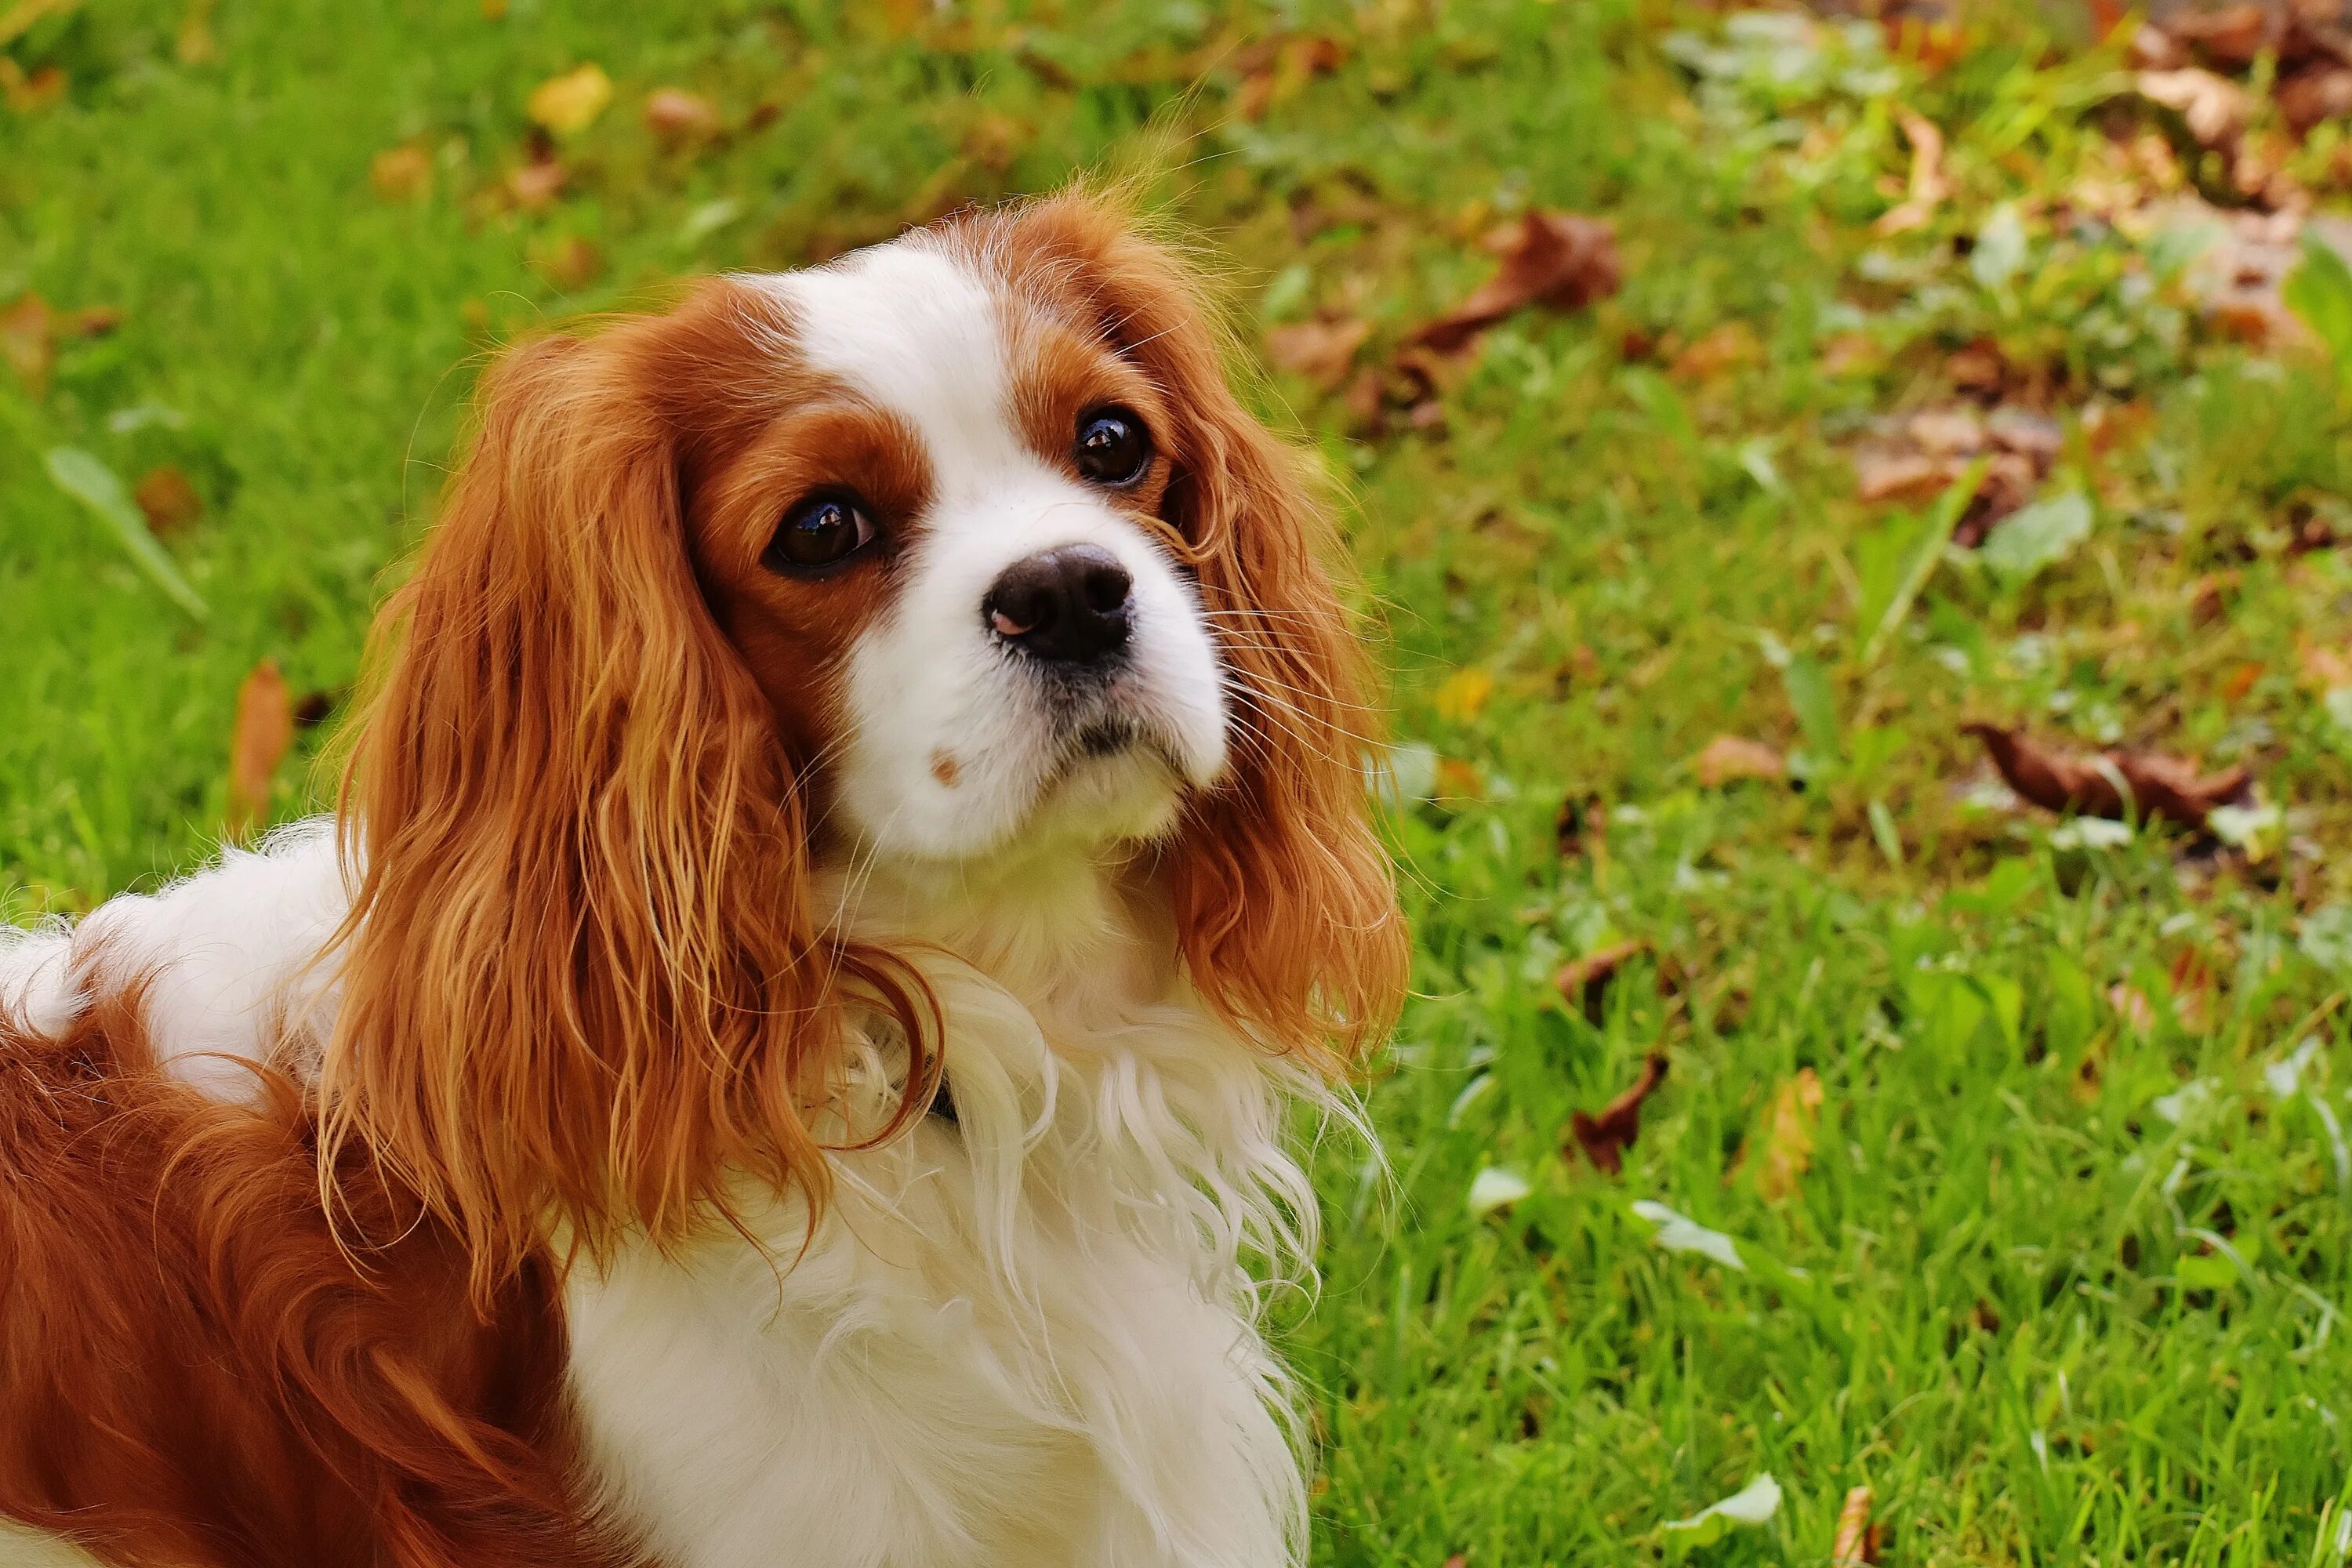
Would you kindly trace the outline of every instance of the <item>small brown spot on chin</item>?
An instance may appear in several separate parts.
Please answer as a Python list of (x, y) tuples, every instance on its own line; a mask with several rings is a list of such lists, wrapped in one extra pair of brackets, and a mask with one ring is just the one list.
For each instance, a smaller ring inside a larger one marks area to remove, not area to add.
[(942, 749), (933, 752), (930, 763), (930, 773), (943, 787), (954, 788), (961, 773), (960, 761), (950, 752)]

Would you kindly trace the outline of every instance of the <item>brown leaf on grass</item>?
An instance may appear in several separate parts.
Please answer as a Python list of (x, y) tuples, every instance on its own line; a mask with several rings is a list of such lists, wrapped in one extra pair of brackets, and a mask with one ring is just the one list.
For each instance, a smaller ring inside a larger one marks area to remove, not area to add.
[(2245, 0), (2206, 12), (2184, 6), (2169, 17), (2162, 28), (2179, 44), (2186, 46), (2210, 64), (2225, 70), (2245, 70), (2266, 47), (2273, 47), (2277, 42), (2270, 7)]
[(1667, 366), (1669, 374), (1683, 381), (1705, 381), (1761, 357), (1761, 347), (1753, 330), (1745, 321), (1727, 321), (1676, 353)]
[(1858, 498), (1868, 504), (1895, 500), (1917, 500), (1933, 496), (1947, 487), (1957, 474), (1953, 465), (1947, 460), (1920, 452), (1882, 447), (1863, 447), (1853, 457)]
[(2298, 644), (2297, 667), (2303, 684), (2308, 689), (2319, 692), (2352, 687), (2352, 658), (2337, 647), (2303, 638)]
[(1280, 367), (1300, 374), (1323, 390), (1329, 391), (1347, 378), (1359, 350), (1371, 332), (1370, 323), (1360, 318), (1324, 318), (1272, 328), (1265, 333), (1268, 356)]
[(2273, 96), (2283, 117), (2299, 136), (2323, 121), (2352, 115), (2352, 68), (2332, 66), (2300, 73), (2278, 84)]
[(230, 752), (227, 826), (232, 837), (241, 837), (268, 816), (273, 778), (292, 743), (294, 722), (289, 689), (274, 659), (263, 658), (242, 682), (236, 699)]
[(430, 192), (433, 170), (430, 157), (423, 148), (405, 144), (379, 153), (371, 163), (370, 184), (378, 196), (388, 201), (415, 200)]
[(204, 501), (186, 474), (175, 466), (163, 465), (151, 469), (135, 485), (132, 497), (158, 538), (168, 539), (197, 520), (204, 510)]
[(1597, 1026), (1601, 1020), (1608, 988), (1625, 962), (1651, 950), (1646, 940), (1633, 939), (1611, 944), (1566, 963), (1555, 975), (1554, 983), (1562, 998)]
[(1702, 785), (1712, 788), (1732, 781), (1747, 779), (1779, 779), (1785, 774), (1785, 763), (1780, 753), (1759, 741), (1726, 734), (1715, 737), (1694, 761), (1694, 770)]
[(1778, 1086), (1768, 1106), (1761, 1133), (1761, 1151), (1756, 1164), (1756, 1189), (1768, 1202), (1780, 1203), (1795, 1193), (1810, 1164), (1814, 1147), (1814, 1130), (1825, 1095), (1815, 1070), (1808, 1066)]
[(602, 251), (592, 242), (578, 235), (565, 235), (531, 246), (529, 262), (535, 272), (562, 292), (575, 292), (596, 280), (604, 272), (604, 259)]
[(672, 146), (688, 145), (716, 137), (721, 128), (718, 110), (708, 99), (682, 89), (660, 87), (648, 95), (643, 110), (643, 122), (656, 138)]
[(1661, 1052), (1649, 1054), (1635, 1082), (1606, 1105), (1597, 1117), (1580, 1110), (1571, 1110), (1570, 1131), (1572, 1141), (1597, 1169), (1612, 1175), (1621, 1172), (1622, 1152), (1637, 1142), (1643, 1104), (1664, 1083), (1669, 1069), (1668, 1058)]
[(1411, 333), (1406, 343), (1450, 353), (1466, 347), (1485, 328), (1534, 303), (1568, 311), (1616, 293), (1622, 283), (1622, 270), (1612, 222), (1565, 213), (1532, 211), (1489, 236), (1486, 247), (1500, 256), (1503, 264), (1496, 276), (1476, 289), (1455, 308)]
[(1951, 189), (1942, 171), (1945, 142), (1939, 128), (1931, 121), (1909, 109), (1897, 109), (1896, 115), (1912, 152), (1905, 201), (1880, 216), (1873, 226), (1874, 231), (1883, 236), (1898, 234), (1924, 226)]
[(2135, 87), (2141, 96), (2179, 114), (2192, 138), (2206, 148), (2220, 148), (2235, 140), (2247, 124), (2252, 104), (2245, 89), (2213, 72), (2194, 68), (2169, 70), (2143, 70), (2135, 77)]
[(27, 292), (0, 310), (0, 353), (31, 395), (37, 397), (45, 394), (55, 356), (55, 341), (52, 314), (45, 300), (37, 293)]
[(2125, 820), (2136, 814), (2146, 820), (2159, 818), (2200, 830), (2212, 809), (2247, 796), (2252, 771), (2242, 763), (2208, 775), (2188, 759), (2116, 747), (2087, 756), (2051, 750), (2030, 740), (2021, 731), (1983, 722), (1964, 723), (1962, 731), (1979, 737), (2002, 777), (2019, 795), (2048, 810)]
[(13, 59), (0, 55), (0, 92), (11, 112), (26, 117), (48, 109), (63, 100), (69, 85), (69, 78), (62, 68), (54, 65), (44, 66), (28, 74)]
[(535, 160), (511, 170), (507, 180), (508, 191), (518, 206), (528, 212), (541, 212), (551, 206), (561, 193), (568, 178), (568, 170), (559, 162), (551, 158)]
[(1877, 1562), (1877, 1530), (1871, 1521), (1873, 1489), (1865, 1485), (1850, 1488), (1844, 1498), (1837, 1522), (1832, 1554), (1832, 1568), (1864, 1568)]

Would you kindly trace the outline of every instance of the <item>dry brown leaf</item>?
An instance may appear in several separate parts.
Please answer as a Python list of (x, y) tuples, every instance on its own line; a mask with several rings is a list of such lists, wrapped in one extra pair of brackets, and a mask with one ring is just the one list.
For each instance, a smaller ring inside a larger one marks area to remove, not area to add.
[(1370, 323), (1359, 318), (1324, 318), (1272, 328), (1266, 333), (1267, 354), (1277, 365), (1301, 374), (1328, 392), (1348, 377), (1356, 354), (1371, 331)]
[(509, 190), (516, 204), (524, 210), (533, 212), (543, 211), (553, 204), (568, 179), (568, 172), (562, 163), (552, 159), (541, 159), (521, 165), (509, 174), (507, 183)]
[(51, 310), (40, 295), (28, 291), (0, 310), (0, 354), (36, 398), (45, 394), (55, 356), (54, 327)]
[(2324, 121), (2352, 116), (2352, 70), (2336, 65), (2298, 74), (2279, 84), (2273, 94), (2283, 117), (2298, 134), (2304, 134)]
[(2308, 640), (2299, 641), (2297, 657), (2298, 671), (2305, 687), (2318, 692), (2352, 687), (2352, 658), (2337, 647)]
[(1825, 1095), (1815, 1070), (1808, 1066), (1778, 1087), (1767, 1108), (1760, 1152), (1756, 1167), (1757, 1190), (1768, 1202), (1780, 1203), (1794, 1194), (1810, 1164), (1814, 1147), (1814, 1130)]
[(1851, 1488), (1846, 1494), (1838, 1519), (1832, 1553), (1832, 1568), (1865, 1568), (1877, 1561), (1876, 1531), (1871, 1521), (1873, 1489), (1865, 1485)]
[(597, 119), (611, 101), (614, 86), (602, 68), (591, 61), (541, 83), (528, 97), (525, 110), (531, 121), (558, 137), (569, 137), (583, 132)]
[(2136, 812), (2144, 819), (2160, 818), (2200, 830), (2213, 808), (2244, 798), (2251, 784), (2251, 770), (2242, 763), (2207, 775), (2190, 760), (2116, 747), (2090, 756), (2057, 752), (2034, 743), (2021, 731), (1984, 722), (1963, 724), (1962, 731), (1978, 736), (2006, 782), (2021, 796), (2049, 810), (2126, 820)]
[(2187, 47), (2212, 65), (2229, 70), (2247, 69), (2261, 53), (2276, 43), (2269, 8), (2247, 0), (2242, 1), (2210, 11), (2183, 7), (2169, 17), (2163, 29), (2177, 42)]
[(70, 82), (66, 71), (55, 65), (44, 66), (28, 74), (13, 59), (0, 55), (0, 90), (11, 112), (27, 117), (54, 106), (64, 98)]
[(204, 501), (186, 474), (175, 466), (164, 465), (152, 468), (137, 482), (132, 497), (148, 521), (151, 529), (159, 538), (168, 539), (197, 520), (204, 510)]
[(592, 242), (578, 235), (566, 235), (531, 246), (530, 264), (537, 273), (562, 292), (575, 292), (596, 280), (604, 271), (604, 260), (602, 251)]
[(1452, 353), (1468, 345), (1485, 328), (1529, 305), (1539, 303), (1559, 310), (1575, 310), (1615, 293), (1622, 283), (1622, 266), (1612, 222), (1565, 213), (1532, 211), (1489, 237), (1488, 247), (1503, 258), (1499, 271), (1451, 310), (1411, 333), (1406, 343)]
[(1943, 491), (1960, 470), (1958, 465), (1918, 452), (1874, 447), (1858, 448), (1853, 456), (1858, 498), (1865, 502), (1924, 499)]
[(658, 139), (672, 145), (685, 145), (707, 140), (716, 136), (721, 127), (718, 111), (709, 100), (679, 88), (660, 88), (648, 94), (643, 111), (644, 123)]
[(2134, 80), (2139, 95), (2179, 114), (2190, 134), (2202, 147), (2218, 148), (2234, 140), (2243, 129), (2250, 114), (2250, 99), (2243, 88), (2209, 70), (2189, 68), (2180, 69), (2140, 71)]
[(231, 837), (241, 837), (268, 815), (273, 778), (292, 743), (294, 726), (289, 690), (274, 659), (263, 658), (242, 682), (236, 698), (230, 756), (227, 826)]
[(1638, 1142), (1642, 1105), (1664, 1082), (1670, 1064), (1664, 1053), (1652, 1052), (1645, 1059), (1642, 1072), (1633, 1084), (1611, 1101), (1596, 1118), (1580, 1110), (1571, 1111), (1570, 1131), (1572, 1142), (1600, 1171), (1614, 1175), (1621, 1171), (1622, 1152)]
[(1782, 754), (1760, 742), (1724, 733), (1712, 740), (1695, 760), (1694, 770), (1702, 785), (1712, 788), (1738, 779), (1780, 779), (1786, 771)]
[(1905, 201), (1880, 216), (1873, 226), (1879, 235), (1894, 235), (1925, 226), (1951, 189), (1942, 172), (1945, 142), (1939, 128), (1931, 121), (1909, 109), (1897, 109), (1897, 118), (1912, 153)]
[(425, 149), (408, 144), (390, 149), (373, 158), (370, 171), (370, 184), (378, 196), (390, 201), (413, 200), (428, 194), (432, 184), (432, 162)]
[(1684, 381), (1704, 381), (1761, 357), (1761, 347), (1752, 328), (1741, 321), (1727, 321), (1675, 353), (1668, 366), (1668, 374)]
[(1565, 1001), (1580, 1011), (1590, 1022), (1599, 1024), (1608, 987), (1626, 961), (1649, 951), (1648, 942), (1637, 938), (1610, 944), (1567, 963), (1555, 974), (1555, 985)]

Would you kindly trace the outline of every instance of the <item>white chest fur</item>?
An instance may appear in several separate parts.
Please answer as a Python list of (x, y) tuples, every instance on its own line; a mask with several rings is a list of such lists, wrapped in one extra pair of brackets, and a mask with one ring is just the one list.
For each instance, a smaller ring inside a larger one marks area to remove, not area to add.
[[(1282, 1069), (1182, 998), (1122, 1002), (1116, 954), (1101, 953), (1039, 1007), (961, 961), (924, 963), (943, 1007), (956, 1121), (929, 1118), (908, 1139), (838, 1159), (838, 1198), (803, 1256), (803, 1211), (779, 1204), (755, 1226), (767, 1253), (733, 1236), (673, 1259), (640, 1248), (576, 1278), (569, 1294), (574, 1385), (593, 1464), (614, 1504), (676, 1568), (1281, 1568), (1303, 1552), (1304, 1493), (1283, 1373), (1259, 1334), (1243, 1252), (1289, 1253), (1313, 1212), (1303, 1173), (1284, 1151)], [(992, 973), (1030, 967), (998, 942)]]

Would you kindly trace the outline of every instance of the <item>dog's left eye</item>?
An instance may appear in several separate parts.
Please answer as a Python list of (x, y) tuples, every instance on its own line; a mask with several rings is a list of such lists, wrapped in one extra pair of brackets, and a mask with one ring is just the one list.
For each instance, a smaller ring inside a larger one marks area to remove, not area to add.
[(877, 531), (857, 497), (836, 492), (817, 494), (803, 500), (786, 514), (762, 558), (769, 569), (783, 572), (818, 568), (836, 564), (870, 542)]
[(1079, 472), (1087, 479), (1107, 485), (1127, 485), (1141, 477), (1153, 456), (1150, 436), (1139, 417), (1128, 408), (1114, 406), (1089, 411), (1079, 418), (1074, 458)]

